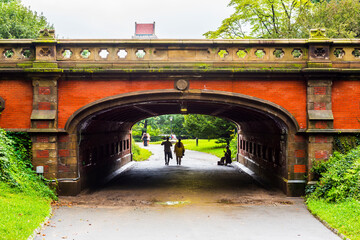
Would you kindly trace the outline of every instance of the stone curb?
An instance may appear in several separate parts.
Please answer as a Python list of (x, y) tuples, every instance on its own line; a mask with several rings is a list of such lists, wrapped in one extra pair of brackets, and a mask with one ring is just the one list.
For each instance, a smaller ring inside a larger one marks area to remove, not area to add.
[(309, 212), (310, 213), (319, 221), (326, 227), (335, 234), (337, 235), (344, 240), (352, 240), (348, 238), (341, 233), (336, 229), (332, 227), (325, 221), (321, 219), (320, 218), (320, 217), (313, 213), (308, 207), (304, 201), (306, 207)]
[(251, 170), (240, 163), (238, 162), (232, 162), (231, 165), (238, 170), (238, 171), (243, 172), (250, 176), (252, 178), (260, 185), (266, 189), (269, 189), (270, 187), (264, 180), (257, 175)]
[(137, 162), (132, 161), (128, 163), (121, 167), (117, 170), (112, 173), (107, 177), (105, 179), (102, 184), (108, 183), (109, 182), (117, 176), (122, 173), (132, 168), (136, 163)]

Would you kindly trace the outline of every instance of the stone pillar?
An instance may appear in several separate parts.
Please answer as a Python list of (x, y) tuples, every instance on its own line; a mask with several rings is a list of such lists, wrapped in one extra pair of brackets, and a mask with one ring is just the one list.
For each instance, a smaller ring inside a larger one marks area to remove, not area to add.
[(300, 196), (304, 194), (304, 190), (306, 185), (306, 181), (305, 176), (307, 172), (307, 146), (306, 135), (302, 134), (295, 135), (294, 133), (289, 133), (288, 138), (287, 166), (286, 192), (288, 196)]
[(32, 74), (28, 76), (32, 79), (33, 87), (33, 110), (31, 116), (31, 127), (29, 131), (32, 135), (33, 149), (33, 163), (34, 167), (40, 166), (44, 166), (44, 178), (51, 179), (57, 178), (57, 174), (58, 170), (57, 165), (57, 106), (58, 108), (57, 99), (57, 80), (59, 77), (58, 73), (45, 76), (42, 74)]
[(331, 134), (333, 127), (333, 118), (331, 97), (332, 89), (332, 81), (330, 77), (319, 77), (316, 79), (312, 78), (308, 79), (307, 86), (307, 101), (308, 123), (308, 171), (309, 171), (308, 180), (310, 183), (315, 178), (310, 172), (314, 161), (325, 160), (332, 154), (333, 146), (333, 138)]
[(59, 195), (77, 195), (81, 191), (81, 187), (80, 170), (78, 165), (77, 156), (77, 148), (78, 144), (77, 139), (77, 134), (59, 133), (58, 138), (57, 150), (58, 156), (57, 166), (58, 170), (58, 175)]
[(313, 161), (324, 160), (328, 159), (332, 153), (333, 145), (333, 138), (330, 134), (332, 133), (333, 126), (332, 99), (331, 101), (333, 76), (326, 74), (326, 69), (332, 68), (332, 64), (330, 60), (330, 46), (333, 42), (326, 37), (326, 33), (324, 29), (313, 29), (309, 32), (311, 37), (308, 41), (309, 47), (309, 55), (307, 79), (307, 101), (308, 131), (308, 147), (307, 151), (308, 167), (308, 181), (311, 182), (314, 178), (310, 171), (311, 170)]
[(43, 166), (44, 172), (45, 179), (58, 179), (59, 194), (66, 195), (75, 195), (79, 193), (80, 189), (80, 178), (78, 171), (76, 154), (77, 139), (76, 135), (69, 135), (65, 132), (58, 129), (58, 79), (61, 77), (63, 70), (58, 68), (56, 60), (56, 47), (57, 41), (54, 37), (54, 31), (45, 29), (40, 32), (40, 37), (32, 42), (35, 47), (36, 56), (31, 68), (27, 69), (29, 79), (31, 79), (33, 87), (33, 108), (31, 116), (31, 127), (29, 131), (32, 135), (33, 149), (33, 167)]

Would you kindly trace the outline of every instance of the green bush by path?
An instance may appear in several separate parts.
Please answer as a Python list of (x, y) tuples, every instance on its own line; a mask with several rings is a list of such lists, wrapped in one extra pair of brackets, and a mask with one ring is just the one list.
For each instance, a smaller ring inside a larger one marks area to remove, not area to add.
[(357, 147), (344, 154), (337, 153), (336, 151), (329, 160), (320, 162), (315, 162), (312, 171), (319, 179), (316, 185), (307, 187), (307, 198), (306, 202), (310, 211), (324, 221), (328, 223), (331, 227), (336, 229), (345, 236), (353, 240), (360, 240), (360, 155), (360, 147)]
[(316, 198), (323, 199), (329, 202), (339, 202), (351, 199), (360, 200), (360, 147), (357, 147), (345, 154), (341, 154), (336, 151), (334, 154), (329, 160), (320, 162), (314, 162), (314, 166), (312, 170), (315, 174), (319, 176), (319, 180), (317, 184), (307, 189), (309, 199), (310, 198)]
[(140, 147), (138, 144), (137, 145), (133, 139), (132, 143), (132, 147), (133, 159), (135, 161), (144, 161), (148, 159), (152, 155), (151, 151), (148, 150)]
[(0, 240), (26, 240), (41, 223), (49, 216), (51, 208), (51, 199), (39, 196), (38, 194), (26, 192), (22, 192), (18, 189), (10, 187), (7, 183), (1, 182), (0, 183)]
[(10, 186), (19, 190), (22, 192), (50, 198), (56, 199), (56, 195), (54, 191), (50, 189), (48, 185), (44, 183), (32, 168), (31, 159), (31, 150), (30, 148), (31, 144), (29, 136), (24, 133), (9, 133), (2, 129), (0, 129), (0, 182), (6, 183)]
[(49, 215), (51, 207), (51, 200), (57, 198), (55, 192), (33, 171), (31, 161), (31, 144), (30, 137), (25, 133), (21, 133), (7, 132), (0, 128), (0, 220), (0, 239), (13, 240), (18, 240), (27, 239), (33, 232), (45, 219)]
[(313, 214), (329, 224), (333, 228), (337, 229), (340, 233), (352, 240), (360, 240), (360, 202), (353, 199), (338, 203), (329, 203), (322, 199), (308, 199), (306, 203), (309, 209)]

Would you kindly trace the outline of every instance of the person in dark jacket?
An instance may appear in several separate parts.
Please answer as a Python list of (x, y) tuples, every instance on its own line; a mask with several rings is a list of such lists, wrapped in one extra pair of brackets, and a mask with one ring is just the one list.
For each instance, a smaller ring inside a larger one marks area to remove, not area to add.
[(229, 147), (230, 146), (226, 146), (225, 157), (225, 165), (230, 164), (232, 163), (231, 156), (231, 151)]
[(141, 139), (143, 140), (143, 144), (144, 146), (148, 146), (148, 136), (146, 132), (144, 132)]
[(164, 145), (165, 162), (165, 165), (169, 165), (170, 157), (172, 160), (172, 155), (171, 150), (172, 144), (169, 140), (169, 137), (167, 137), (166, 140), (161, 143), (161, 145)]
[(217, 164), (220, 165), (224, 165), (231, 164), (232, 160), (231, 159), (231, 149), (230, 151), (229, 146), (226, 146), (226, 150), (224, 152), (224, 157), (221, 158), (220, 161), (219, 160)]

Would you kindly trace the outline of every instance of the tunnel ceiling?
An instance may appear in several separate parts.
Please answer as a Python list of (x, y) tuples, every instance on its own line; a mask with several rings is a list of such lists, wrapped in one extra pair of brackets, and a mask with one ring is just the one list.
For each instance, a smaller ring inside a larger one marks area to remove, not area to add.
[(122, 105), (101, 111), (91, 116), (91, 118), (86, 121), (88, 126), (93, 126), (102, 122), (116, 122), (125, 126), (130, 127), (137, 122), (143, 119), (155, 116), (169, 114), (181, 114), (181, 108), (187, 109), (187, 114), (204, 114), (224, 118), (232, 121), (240, 125), (243, 131), (250, 131), (255, 128), (259, 130), (261, 127), (262, 131), (271, 132), (280, 132), (283, 127), (283, 122), (264, 112), (244, 106), (224, 103), (204, 101), (194, 100), (168, 100), (166, 101), (153, 101), (136, 103), (128, 105)]

